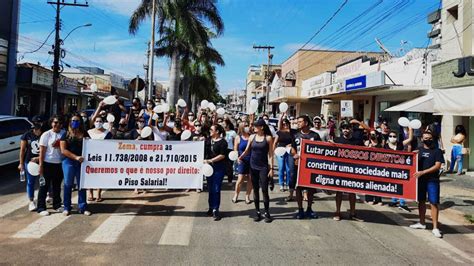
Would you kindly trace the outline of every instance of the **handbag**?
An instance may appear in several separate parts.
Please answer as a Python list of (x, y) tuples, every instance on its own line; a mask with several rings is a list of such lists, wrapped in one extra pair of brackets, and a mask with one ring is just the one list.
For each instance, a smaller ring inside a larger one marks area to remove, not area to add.
[(469, 155), (470, 153), (470, 148), (463, 147), (462, 150), (461, 154), (462, 153), (464, 155)]

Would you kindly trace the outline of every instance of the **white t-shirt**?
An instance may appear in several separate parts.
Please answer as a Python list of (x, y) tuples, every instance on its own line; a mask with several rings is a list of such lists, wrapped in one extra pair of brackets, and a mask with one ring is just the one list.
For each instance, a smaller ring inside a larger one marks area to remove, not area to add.
[(328, 141), (329, 138), (328, 137), (329, 133), (328, 135), (328, 130), (326, 129), (322, 129), (322, 128), (318, 130), (319, 129), (313, 128), (312, 127), (311, 131), (318, 133), (322, 141)]
[(62, 136), (65, 132), (66, 131), (62, 130), (58, 133), (55, 132), (51, 129), (42, 134), (39, 142), (40, 146), (42, 146), (46, 147), (46, 150), (44, 160), (45, 162), (50, 163), (59, 164), (62, 160), (62, 156), (60, 148), (60, 140)]

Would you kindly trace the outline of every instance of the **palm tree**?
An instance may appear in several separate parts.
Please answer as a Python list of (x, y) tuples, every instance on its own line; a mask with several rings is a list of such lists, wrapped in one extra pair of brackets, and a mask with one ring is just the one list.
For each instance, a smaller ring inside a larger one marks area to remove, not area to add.
[(180, 62), (186, 54), (194, 53), (199, 50), (199, 46), (203, 47), (208, 46), (210, 36), (208, 32), (209, 30), (204, 24), (207, 22), (212, 28), (217, 36), (223, 33), (224, 26), (218, 10), (215, 4), (216, 0), (142, 0), (141, 4), (133, 13), (130, 19), (129, 30), (130, 34), (136, 34), (142, 21), (152, 15), (152, 1), (155, 1), (158, 30), (160, 37), (156, 44), (157, 48), (154, 53), (159, 56), (166, 56), (171, 59), (170, 74), (170, 84), (169, 99), (170, 103), (176, 103), (179, 86), (180, 66)]

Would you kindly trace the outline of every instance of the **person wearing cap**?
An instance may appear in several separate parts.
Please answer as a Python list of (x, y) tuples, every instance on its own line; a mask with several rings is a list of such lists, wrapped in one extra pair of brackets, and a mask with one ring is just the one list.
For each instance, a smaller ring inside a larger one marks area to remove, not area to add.
[(327, 141), (329, 140), (329, 133), (327, 129), (323, 128), (323, 125), (322, 120), (320, 117), (316, 116), (313, 119), (313, 124), (314, 126), (310, 129), (315, 132), (320, 136), (321, 140), (326, 142)]
[[(294, 137), (292, 148), (292, 153), (295, 160), (295, 165), (294, 178), (291, 179), (290, 186), (290, 194), (289, 198), (292, 197), (293, 191), (296, 190), (296, 198), (298, 206), (298, 211), (296, 215), (296, 219), (302, 219), (306, 218), (313, 219), (317, 218), (317, 216), (312, 209), (313, 197), (314, 197), (315, 189), (311, 188), (304, 188), (300, 186), (296, 187), (297, 179), (296, 177), (298, 172), (298, 164), (300, 156), (301, 144), (303, 139), (315, 141), (321, 141), (319, 134), (310, 130), (311, 126), (311, 121), (308, 115), (302, 115), (297, 118), (298, 130)], [(303, 189), (307, 190), (307, 208), (305, 213), (303, 206)]]
[[(353, 126), (348, 121), (343, 121), (340, 126), (341, 133), (342, 133), (340, 137), (335, 138), (333, 142), (335, 143), (352, 145), (359, 146), (364, 146), (363, 138), (357, 138), (353, 136)], [(350, 214), (349, 218), (353, 220), (363, 221), (357, 217), (355, 211), (356, 201), (356, 197), (355, 193), (348, 193), (350, 206)], [(336, 222), (341, 220), (341, 214), (340, 212), (342, 201), (343, 192), (336, 192), (336, 212), (333, 218)]]
[(39, 115), (32, 117), (33, 128), (26, 132), (21, 136), (18, 171), (25, 173), (26, 179), (27, 188), (26, 190), (29, 201), (28, 208), (29, 211), (36, 211), (36, 206), (34, 200), (34, 194), (36, 179), (39, 177), (31, 174), (27, 169), (27, 164), (30, 162), (39, 163), (39, 139), (43, 132), (42, 130), (43, 124), (43, 120)]
[(241, 163), (250, 152), (250, 171), (253, 189), (254, 189), (254, 202), (256, 211), (256, 215), (253, 220), (257, 222), (261, 221), (262, 217), (260, 210), (260, 188), (262, 189), (263, 199), (265, 211), (264, 216), (264, 221), (269, 224), (272, 220), (269, 210), (270, 201), (269, 194), (269, 183), (272, 190), (273, 180), (273, 138), (267, 125), (263, 119), (259, 119), (254, 124), (254, 134), (250, 136), (245, 151), (238, 157), (238, 163)]

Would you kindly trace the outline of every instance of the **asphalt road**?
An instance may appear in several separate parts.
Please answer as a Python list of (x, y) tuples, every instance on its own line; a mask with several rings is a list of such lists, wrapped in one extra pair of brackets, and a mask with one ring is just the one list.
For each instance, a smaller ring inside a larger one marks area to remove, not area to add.
[[(18, 175), (13, 166), (0, 168), (0, 264), (87, 264), (91, 265), (102, 264), (127, 265), (158, 264), (216, 265), (233, 264), (366, 264), (434, 264), (438, 265), (461, 264), (474, 264), (474, 234), (472, 229), (454, 224), (449, 225), (443, 224), (441, 230), (445, 232), (444, 239), (438, 239), (431, 235), (431, 230), (413, 230), (407, 227), (417, 219), (417, 212), (407, 213), (385, 206), (357, 205), (359, 215), (365, 222), (345, 220), (338, 222), (332, 220), (335, 205), (333, 197), (318, 192), (314, 207), (320, 218), (315, 220), (294, 220), (296, 202), (284, 202), (285, 193), (271, 192), (271, 212), (274, 218), (273, 223), (255, 222), (249, 217), (253, 214), (253, 205), (247, 205), (242, 200), (236, 204), (231, 203), (232, 192), (228, 183), (223, 188), (221, 209), (223, 220), (216, 222), (206, 216), (208, 193), (165, 191), (151, 191), (145, 194), (135, 195), (130, 191), (105, 191), (103, 202), (89, 205), (93, 215), (88, 217), (74, 213), (66, 218), (59, 214), (43, 217), (27, 211), (24, 183), (20, 183)], [(348, 208), (348, 203), (344, 202), (343, 208)]]

